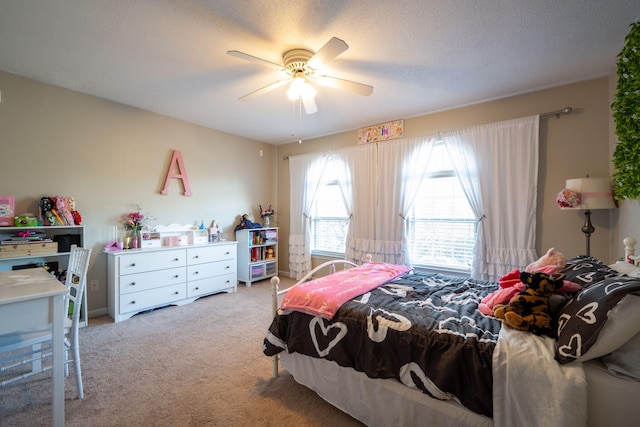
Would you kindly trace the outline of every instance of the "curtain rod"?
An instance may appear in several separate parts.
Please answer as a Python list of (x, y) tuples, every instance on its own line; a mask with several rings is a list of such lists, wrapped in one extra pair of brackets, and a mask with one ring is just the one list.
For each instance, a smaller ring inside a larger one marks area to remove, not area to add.
[[(557, 118), (560, 118), (560, 116), (565, 115), (571, 114), (573, 112), (573, 108), (571, 107), (565, 107), (565, 108), (558, 110), (541, 114), (540, 113), (540, 118), (545, 118), (549, 117), (554, 116)], [(283, 156), (282, 160), (288, 160), (290, 156)]]
[(544, 118), (554, 116), (558, 119), (561, 115), (565, 115), (570, 114), (574, 111), (572, 107), (565, 107), (565, 108), (558, 110), (541, 114), (540, 113), (540, 118)]

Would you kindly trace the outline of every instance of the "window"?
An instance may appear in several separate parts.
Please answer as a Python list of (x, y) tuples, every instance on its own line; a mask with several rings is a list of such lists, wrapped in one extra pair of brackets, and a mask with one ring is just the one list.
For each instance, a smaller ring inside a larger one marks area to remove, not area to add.
[(349, 215), (345, 206), (341, 190), (337, 179), (337, 175), (332, 161), (328, 161), (311, 210), (311, 251), (315, 254), (337, 254), (344, 255), (346, 250), (346, 238), (348, 230), (349, 220)]
[[(473, 251), (477, 230), (477, 221), (459, 183), (444, 144), (440, 142), (434, 146), (426, 175), (421, 183), (414, 203), (410, 210), (408, 218), (408, 230), (411, 249), (411, 257), (413, 266), (467, 272), (471, 270)], [(314, 201), (312, 205), (310, 222), (311, 230), (311, 252), (315, 255), (327, 254), (344, 256), (346, 249), (346, 238), (350, 218), (344, 203), (343, 197), (333, 162), (328, 161)]]
[(411, 246), (411, 259), (414, 266), (446, 269), (462, 271), (470, 271), (473, 257), (473, 247), (476, 239), (477, 221), (459, 183), (444, 144), (440, 141), (434, 147), (425, 178), (421, 185), (409, 214), (409, 238)]

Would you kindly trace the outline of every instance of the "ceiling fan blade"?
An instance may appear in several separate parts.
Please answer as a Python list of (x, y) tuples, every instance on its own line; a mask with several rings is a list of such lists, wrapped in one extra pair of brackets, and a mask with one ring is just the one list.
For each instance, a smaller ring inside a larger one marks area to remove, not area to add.
[(340, 39), (333, 37), (310, 58), (308, 62), (308, 66), (314, 69), (317, 69), (330, 61), (348, 49), (347, 43)]
[(351, 81), (323, 75), (313, 77), (313, 81), (321, 85), (347, 91), (364, 96), (369, 96), (373, 91), (373, 86), (368, 85), (361, 83)]
[(282, 86), (290, 82), (292, 79), (285, 79), (273, 83), (263, 87), (257, 90), (243, 96), (238, 99), (241, 100), (245, 100), (250, 99), (256, 96), (261, 95)]
[(228, 50), (227, 54), (250, 62), (269, 67), (278, 70), (284, 70), (283, 65), (274, 63), (242, 52), (235, 50)]
[(308, 95), (304, 96), (300, 96), (300, 98), (303, 104), (306, 114), (313, 114), (317, 112), (317, 106), (314, 99), (313, 95)]

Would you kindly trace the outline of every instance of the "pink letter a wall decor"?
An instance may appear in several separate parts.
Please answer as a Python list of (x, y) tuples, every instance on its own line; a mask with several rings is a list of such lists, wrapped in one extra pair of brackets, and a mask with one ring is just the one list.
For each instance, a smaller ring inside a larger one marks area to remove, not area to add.
[(177, 150), (175, 150), (172, 157), (166, 177), (163, 190), (160, 193), (164, 195), (168, 194), (169, 185), (172, 178), (182, 179), (184, 190), (184, 196), (191, 196), (192, 194), (189, 183), (181, 152)]

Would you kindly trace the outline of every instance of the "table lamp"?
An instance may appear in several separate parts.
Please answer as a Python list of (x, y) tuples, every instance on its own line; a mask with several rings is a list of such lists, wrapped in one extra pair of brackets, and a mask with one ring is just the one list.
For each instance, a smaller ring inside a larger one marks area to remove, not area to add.
[(591, 222), (591, 211), (598, 209), (614, 209), (616, 206), (613, 197), (610, 178), (592, 178), (587, 176), (586, 178), (568, 179), (565, 187), (558, 195), (556, 201), (562, 209), (573, 209), (584, 210), (585, 220), (582, 230), (586, 237), (586, 255), (590, 257), (590, 236), (594, 233), (595, 229)]

